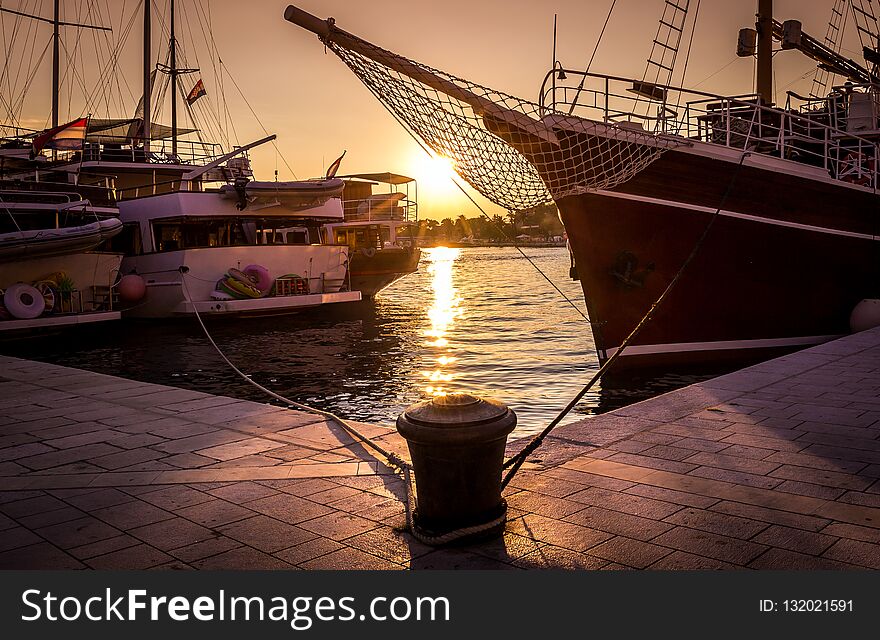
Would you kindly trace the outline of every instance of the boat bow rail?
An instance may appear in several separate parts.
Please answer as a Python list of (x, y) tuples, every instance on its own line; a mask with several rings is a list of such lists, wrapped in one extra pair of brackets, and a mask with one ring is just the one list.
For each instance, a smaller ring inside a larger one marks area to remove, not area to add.
[(657, 159), (665, 150), (690, 142), (613, 122), (606, 125), (615, 135), (608, 137), (556, 126), (545, 118), (549, 111), (540, 105), (469, 81), (405, 58), (361, 39), (337, 27), (333, 19), (323, 20), (290, 5), (285, 12), (285, 19), (312, 32), (344, 62), (409, 132), (434, 152), (453, 161), (455, 171), (474, 188), (497, 204), (509, 210), (520, 210), (589, 190), (607, 189), (626, 181)]

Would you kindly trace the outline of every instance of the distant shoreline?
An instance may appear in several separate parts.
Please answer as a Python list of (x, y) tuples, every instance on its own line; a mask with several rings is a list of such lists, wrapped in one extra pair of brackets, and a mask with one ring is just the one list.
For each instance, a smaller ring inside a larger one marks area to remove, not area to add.
[(565, 243), (541, 242), (516, 243), (510, 242), (465, 243), (450, 241), (438, 241), (427, 243), (419, 243), (419, 247), (424, 248), (446, 247), (455, 248), (493, 248), (508, 247), (551, 248), (565, 248)]

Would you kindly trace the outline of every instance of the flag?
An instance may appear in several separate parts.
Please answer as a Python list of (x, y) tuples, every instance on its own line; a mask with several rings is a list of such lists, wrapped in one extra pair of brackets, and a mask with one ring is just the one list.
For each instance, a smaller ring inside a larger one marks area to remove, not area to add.
[(46, 147), (55, 149), (70, 150), (82, 150), (88, 123), (88, 118), (80, 118), (66, 124), (45, 131), (34, 138), (32, 143), (31, 158), (35, 157)]
[(333, 178), (336, 174), (339, 168), (346, 151), (343, 151), (343, 154), (332, 163), (328, 168), (326, 172), (326, 178)]
[(206, 95), (206, 91), (202, 80), (200, 78), (186, 97), (186, 101), (188, 105), (192, 105), (196, 100), (202, 96)]

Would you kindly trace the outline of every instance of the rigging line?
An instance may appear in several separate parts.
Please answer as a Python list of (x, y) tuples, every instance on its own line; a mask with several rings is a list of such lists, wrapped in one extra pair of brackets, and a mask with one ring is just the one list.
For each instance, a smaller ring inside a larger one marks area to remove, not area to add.
[[(692, 28), (686, 52), (681, 79), (678, 86), (683, 87), (685, 86), (685, 81), (692, 45), (696, 31), (697, 22), (701, 4), (701, 0), (697, 0), (697, 3), (692, 24)], [(680, 107), (683, 92), (679, 91), (676, 103), (676, 110)]]
[(569, 109), (569, 115), (571, 115), (586, 81), (586, 73), (588, 73), (599, 47), (615, 6), (617, 0), (612, 0), (608, 13), (588, 63), (586, 64), (585, 73), (582, 77)]
[(741, 58), (735, 55), (730, 61), (714, 72), (696, 84), (691, 88), (696, 89), (704, 84), (709, 80), (725, 70)]
[[(25, 37), (26, 41), (31, 43), (29, 59), (27, 65), (22, 64), (16, 72), (13, 86), (18, 87), (22, 69), (31, 69), (32, 76), (36, 74), (36, 70), (33, 64), (33, 56), (36, 45), (36, 21), (29, 21)], [(13, 104), (19, 103), (18, 110), (23, 105), (30, 82), (26, 80), (25, 85), (21, 91), (21, 96), (13, 100)], [(45, 51), (51, 43), (51, 38), (48, 38)], [(34, 13), (36, 10), (36, 3), (34, 6)], [(42, 63), (42, 55), (39, 62)], [(48, 117), (46, 122), (48, 125)]]
[[(265, 127), (248, 101), (235, 79), (229, 71), (227, 67), (224, 66), (227, 74), (235, 87), (238, 91), (247, 106), (265, 134), (269, 136), (269, 134)], [(296, 180), (297, 178), (296, 174), (290, 166), (285, 157), (280, 151), (276, 142), (273, 139), (272, 144), (276, 151), (279, 155), (287, 168)]]
[[(31, 85), (35, 79), (39, 68), (48, 51), (51, 44), (51, 40), (48, 40), (37, 62), (37, 64), (33, 69), (31, 74), (22, 89), (21, 95), (17, 102), (12, 103), (13, 105), (13, 110), (17, 112), (22, 109), (26, 97)], [(48, 119), (44, 122), (48, 125)], [(49, 128), (47, 126), (43, 128)]]
[(600, 368), (589, 381), (572, 399), (554, 419), (519, 452), (506, 461), (502, 467), (510, 469), (502, 480), (502, 490), (509, 483), (529, 455), (540, 446), (544, 439), (575, 406), (594, 385), (610, 368), (653, 316), (655, 312), (672, 291), (703, 246), (714, 224), (732, 191), (733, 187), (746, 159), (752, 153), (744, 151), (720, 201), (690, 253), (667, 286), (630, 333), (619, 346), (615, 352)]

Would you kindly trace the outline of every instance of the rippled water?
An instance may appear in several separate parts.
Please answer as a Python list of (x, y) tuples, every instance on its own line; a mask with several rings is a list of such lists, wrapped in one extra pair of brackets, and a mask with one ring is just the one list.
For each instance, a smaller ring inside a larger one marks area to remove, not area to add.
[[(519, 421), (515, 436), (538, 432), (569, 400), (599, 367), (588, 324), (514, 248), (425, 249), (419, 270), (384, 290), (374, 302), (305, 311), (293, 316), (256, 319), (218, 319), (207, 325), (216, 341), (233, 362), (259, 382), (284, 396), (362, 421), (392, 422), (407, 405), (439, 393), (466, 391), (498, 397), (516, 411)], [(147, 381), (255, 400), (266, 400), (260, 392), (240, 380), (211, 348), (194, 318), (169, 321), (125, 321), (67, 336), (47, 336), (0, 345), (2, 352)], [(707, 377), (719, 370), (626, 377), (593, 389), (565, 421), (614, 408)], [(581, 310), (585, 309), (580, 285), (568, 278), (569, 256), (564, 248), (530, 248), (524, 251)]]

